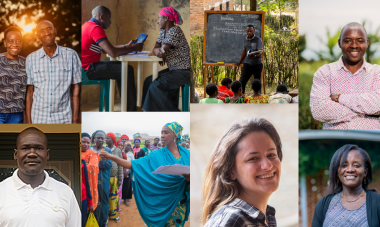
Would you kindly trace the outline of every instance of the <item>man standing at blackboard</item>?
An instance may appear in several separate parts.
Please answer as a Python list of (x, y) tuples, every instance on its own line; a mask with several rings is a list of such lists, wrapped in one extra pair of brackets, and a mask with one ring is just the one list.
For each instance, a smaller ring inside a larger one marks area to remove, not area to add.
[(243, 95), (245, 92), (245, 88), (248, 81), (253, 73), (254, 79), (259, 79), (261, 82), (261, 74), (263, 67), (262, 59), (261, 59), (263, 47), (263, 43), (260, 37), (255, 36), (255, 30), (253, 25), (248, 25), (246, 29), (247, 36), (244, 42), (244, 49), (240, 61), (234, 65), (238, 66), (244, 61), (243, 69), (242, 69), (240, 81), (242, 84), (242, 89)]

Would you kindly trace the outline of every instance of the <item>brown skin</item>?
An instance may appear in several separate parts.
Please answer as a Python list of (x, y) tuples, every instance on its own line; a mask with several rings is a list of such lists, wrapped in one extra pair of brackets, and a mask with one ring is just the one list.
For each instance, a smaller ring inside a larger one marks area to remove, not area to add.
[(123, 150), (124, 144), (122, 141), (118, 143), (117, 147), (121, 150)]
[(154, 141), (154, 145), (157, 146), (159, 142), (159, 139), (155, 139)]
[(213, 95), (209, 96), (209, 98), (216, 98), (218, 95), (218, 89)]
[[(163, 146), (167, 147), (174, 157), (179, 157), (180, 155), (175, 139), (177, 138), (171, 129), (165, 126), (162, 128), (161, 135), (161, 140), (163, 144)], [(128, 169), (132, 169), (131, 161), (127, 160), (121, 159), (107, 152), (99, 152), (99, 155), (102, 160), (111, 160), (115, 162), (123, 167)], [(190, 182), (190, 174), (182, 174), (184, 175), (181, 175), (185, 177), (187, 182)]]
[[(362, 183), (364, 178), (367, 174), (367, 170), (365, 167), (365, 162), (360, 154), (357, 150), (353, 150), (348, 153), (346, 161), (343, 166), (338, 169), (338, 175), (339, 179), (342, 184), (343, 190), (341, 196), (345, 197), (347, 200), (351, 201), (359, 197), (363, 191)], [(362, 197), (360, 197), (356, 202), (348, 203), (345, 199), (341, 198), (342, 205), (347, 209), (352, 210), (358, 209), (366, 200), (366, 194), (365, 191)], [(348, 177), (354, 177), (353, 179), (349, 179)]]
[(34, 86), (35, 85), (27, 85), (26, 97), (25, 104), (25, 114), (24, 123), (28, 124), (32, 124), (31, 116), (31, 112), (33, 100)]
[(21, 52), (22, 46), (22, 36), (20, 33), (20, 32), (15, 31), (11, 31), (7, 33), (7, 37), (5, 37), (4, 44), (4, 45), (7, 49), (7, 51), (2, 54), (9, 59), (13, 59), (15, 60), (19, 59), (19, 53)]
[[(164, 59), (160, 63), (161, 66), (165, 65), (166, 62), (165, 61), (166, 53), (171, 47), (170, 45), (164, 44), (163, 45), (159, 44), (156, 43), (156, 44), (152, 52), (158, 57)], [(166, 34), (170, 28), (174, 27), (175, 25), (173, 21), (169, 21), (167, 16), (163, 16), (159, 14), (158, 13), (158, 18), (157, 25), (158, 25), (160, 29), (165, 29), (165, 36)], [(165, 53), (162, 53), (161, 48), (162, 46), (165, 52)]]
[[(108, 136), (107, 135), (105, 140), (106, 140), (107, 147), (111, 150), (114, 146), (114, 142), (112, 138)], [(121, 183), (121, 181), (118, 181), (117, 183), (117, 187), (120, 187)]]
[(132, 149), (131, 144), (126, 144), (125, 147), (125, 152), (132, 151)]
[[(106, 53), (112, 57), (113, 58), (115, 58), (122, 55), (125, 55), (131, 52), (138, 51), (142, 51), (143, 47), (143, 44), (141, 43), (132, 44), (132, 42), (136, 42), (137, 40), (138, 39), (132, 40), (127, 44), (125, 44), (126, 47), (124, 49), (124, 45), (121, 45), (114, 46), (110, 43), (108, 39), (102, 40), (104, 41), (99, 42), (99, 46), (103, 49), (104, 53)], [(95, 18), (103, 29), (107, 29), (110, 27), (111, 23), (111, 14), (105, 13)]]
[(17, 147), (14, 151), (14, 158), (17, 162), (19, 170), (18, 172), (18, 176), (25, 184), (30, 184), (32, 188), (36, 188), (43, 183), (45, 178), (44, 169), (49, 158), (50, 153), (50, 149), (47, 149), (47, 141), (43, 133), (37, 131), (31, 130), (27, 130), (20, 135)]
[(145, 142), (145, 147), (149, 148), (150, 144), (150, 141), (146, 141), (148, 142)]
[(103, 146), (105, 138), (104, 135), (100, 134), (96, 134), (98, 135), (95, 135), (95, 139), (94, 140), (96, 144), (95, 143), (94, 149), (97, 151), (99, 151), (103, 149)]
[(138, 141), (136, 141), (135, 140), (134, 145), (136, 148), (140, 148), (140, 142)]
[(235, 93), (233, 94), (235, 95), (230, 98), (231, 99), (231, 103), (233, 103), (238, 99), (242, 97), (244, 98), (245, 97), (243, 93), (242, 92), (242, 87), (240, 87), (237, 93)]
[[(246, 29), (247, 39), (252, 39), (254, 37), (254, 33), (255, 31), (253, 27), (247, 27)], [(246, 52), (249, 50), (244, 49), (242, 53), (240, 61), (238, 63), (234, 63), (235, 66), (240, 66), (241, 64), (244, 60), (247, 54)], [(247, 56), (253, 58), (258, 58), (262, 56), (262, 52), (258, 53), (260, 54), (251, 54)], [(261, 50), (263, 49), (259, 49), (257, 50)]]
[(82, 152), (85, 152), (90, 148), (91, 142), (90, 138), (86, 137), (83, 137), (81, 140), (81, 144)]
[(80, 124), (81, 122), (81, 114), (80, 107), (81, 87), (81, 83), (76, 83), (78, 84), (73, 84), (71, 85), (72, 97), (73, 102), (72, 109), (73, 114), (72, 121), (73, 124)]

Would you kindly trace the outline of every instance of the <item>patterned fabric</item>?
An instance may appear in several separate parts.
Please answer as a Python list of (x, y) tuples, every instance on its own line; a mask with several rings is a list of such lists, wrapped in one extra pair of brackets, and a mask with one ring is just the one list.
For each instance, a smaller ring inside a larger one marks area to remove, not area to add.
[(283, 94), (281, 93), (282, 94), (277, 94), (270, 96), (269, 101), (270, 99), (270, 104), (286, 104), (291, 102), (292, 101), (292, 97), (291, 96), (287, 94)]
[(114, 147), (115, 146), (117, 146), (116, 139), (116, 137), (114, 133), (110, 132), (105, 135), (109, 137), (113, 140)]
[(215, 98), (222, 100), (224, 104), (226, 98), (228, 97), (232, 97), (234, 95), (232, 91), (230, 90), (225, 86), (218, 86), (218, 96)]
[(261, 95), (257, 97), (253, 97), (251, 96), (247, 97), (244, 99), (244, 103), (258, 104), (269, 103), (269, 96), (267, 95)]
[(176, 24), (181, 25), (183, 24), (183, 21), (181, 16), (179, 12), (174, 9), (174, 8), (170, 6), (171, 7), (166, 7), (162, 8), (160, 12), (159, 13), (160, 15), (167, 16), (169, 20), (170, 21), (174, 21)]
[(153, 144), (151, 144), (149, 148), (153, 151), (155, 150), (159, 150), (160, 148), (157, 143), (157, 146), (156, 146)]
[[(369, 115), (380, 115), (380, 65), (372, 65), (364, 61), (363, 65), (358, 71), (353, 74), (345, 67), (341, 58), (337, 62), (325, 65), (318, 69), (314, 76), (310, 97), (310, 106), (312, 114), (315, 120), (324, 122), (323, 129), (380, 129), (379, 117)], [(339, 102), (331, 101), (330, 94), (340, 94)]]
[(219, 99), (215, 98), (207, 98), (200, 100), (200, 102), (198, 103), (203, 104), (218, 103), (223, 103), (223, 101)]
[[(244, 41), (244, 48), (246, 52), (250, 50), (251, 49), (254, 51), (256, 51), (260, 49), (263, 49), (263, 43), (260, 37), (255, 36), (251, 39), (248, 39), (248, 36)], [(244, 63), (252, 65), (262, 64), (262, 58), (260, 57), (255, 57), (257, 58), (252, 57), (248, 57), (248, 55), (246, 55), (246, 57), (243, 62)]]
[(133, 153), (134, 157), (137, 153), (139, 153), (141, 149), (141, 147), (136, 148), (138, 147), (134, 147), (133, 149)]
[[(121, 181), (123, 177), (122, 178), (123, 171), (123, 167), (119, 165), (115, 162), (112, 161), (112, 164), (110, 176), (113, 177), (117, 177), (119, 181)], [(121, 151), (118, 147), (114, 146), (113, 146), (111, 150), (112, 155), (113, 155), (121, 159), (123, 158), (121, 152)]]
[(81, 153), (81, 157), (86, 163), (89, 181), (90, 189), (92, 197), (93, 205), (93, 209), (95, 210), (97, 206), (99, 198), (97, 186), (98, 182), (99, 166), (99, 161), (100, 159), (98, 155), (95, 151), (91, 150), (88, 150), (84, 152), (82, 151)]
[(146, 153), (144, 154), (147, 155), (151, 152), (153, 151), (148, 147), (145, 147), (140, 150), (142, 150)]
[(181, 28), (176, 25), (168, 30), (165, 35), (165, 29), (161, 29), (157, 40), (157, 44), (163, 45), (164, 44), (170, 45), (171, 47), (166, 53), (166, 62), (168, 67), (170, 71), (174, 70), (183, 69), (187, 70), (190, 69), (190, 48), (187, 41), (185, 36)]
[(110, 178), (110, 182), (109, 199), (109, 215), (110, 219), (117, 219), (119, 216), (118, 207), (119, 199), (117, 183), (118, 181), (116, 176)]
[(33, 101), (31, 114), (32, 122), (33, 124), (40, 123), (59, 124), (66, 123), (72, 124), (72, 116), (70, 90), (71, 84), (76, 84), (81, 82), (81, 63), (77, 54), (74, 50), (56, 45), (57, 49), (51, 59), (42, 48), (30, 54), (26, 59), (27, 83), (29, 85), (34, 85)]
[[(215, 211), (207, 222), (205, 227), (240, 227), (244, 226), (265, 227), (276, 227), (275, 210), (274, 208), (268, 205), (266, 212), (267, 216), (262, 212), (256, 208), (242, 200), (238, 198), (236, 198), (230, 202), (229, 202), (219, 209)], [(265, 224), (265, 220), (267, 221), (268, 225)]]
[(177, 138), (177, 144), (179, 144), (181, 140), (181, 138), (183, 127), (177, 122), (173, 122), (165, 124), (165, 126), (171, 129), (176, 136)]
[(368, 227), (367, 215), (366, 206), (366, 202), (364, 202), (362, 206), (355, 210), (348, 210), (344, 208), (341, 202), (341, 193), (338, 193), (332, 198), (324, 221), (322, 226), (329, 227), (327, 226), (342, 227), (350, 226), (361, 227)]
[(129, 137), (127, 135), (123, 134), (120, 138), (121, 139), (125, 138), (125, 139), (129, 140)]
[(239, 98), (233, 102), (232, 101), (230, 97), (228, 97), (225, 99), (225, 103), (230, 103), (228, 104), (237, 103), (244, 103), (244, 98)]
[(12, 113), (23, 112), (25, 108), (24, 104), (26, 89), (27, 78), (26, 74), (25, 63), (25, 58), (20, 56), (18, 60), (9, 59), (0, 53), (0, 113)]

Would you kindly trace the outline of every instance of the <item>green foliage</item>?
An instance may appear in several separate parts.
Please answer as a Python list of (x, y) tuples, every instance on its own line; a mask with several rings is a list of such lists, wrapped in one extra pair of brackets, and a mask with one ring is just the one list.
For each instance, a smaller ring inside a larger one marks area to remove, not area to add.
[(341, 147), (346, 144), (356, 144), (367, 152), (371, 158), (373, 170), (378, 173), (380, 172), (380, 152), (378, 152), (380, 149), (380, 143), (371, 141), (350, 139), (319, 139), (315, 140), (299, 140), (299, 171), (300, 175), (315, 175), (321, 172), (321, 171), (328, 170), (333, 154)]
[(182, 141), (190, 140), (190, 138), (189, 134), (186, 134), (181, 137)]
[(299, 44), (298, 49), (299, 47), (298, 52), (299, 62), (305, 61), (306, 60), (302, 57), (302, 53), (306, 48), (306, 35), (300, 35), (299, 38)]
[[(379, 43), (380, 41), (380, 26), (375, 30), (377, 31), (373, 32), (369, 29), (367, 29), (367, 37), (369, 41), (369, 43), (368, 47), (366, 51), (366, 61), (373, 64), (373, 58), (377, 50), (374, 46), (375, 43)], [(366, 22), (364, 20), (363, 25), (364, 28), (366, 23)]]
[(324, 42), (323, 40), (319, 35), (318, 38), (320, 41), (325, 46), (325, 50), (313, 51), (319, 56), (317, 57), (321, 60), (326, 60), (330, 62), (334, 62), (338, 60), (341, 55), (341, 51), (337, 52), (335, 51), (337, 46), (338, 46), (338, 41), (340, 33), (340, 28), (334, 33), (336, 34), (331, 34), (329, 29), (327, 27), (326, 30), (327, 42)]
[(281, 30), (280, 25), (281, 24), (281, 27), (287, 27), (287, 28), (291, 27), (294, 22), (295, 24), (295, 20), (292, 16), (286, 15), (281, 16), (281, 23), (279, 17), (269, 15), (265, 17), (265, 25), (266, 25), (271, 29), (277, 31), (277, 30)]

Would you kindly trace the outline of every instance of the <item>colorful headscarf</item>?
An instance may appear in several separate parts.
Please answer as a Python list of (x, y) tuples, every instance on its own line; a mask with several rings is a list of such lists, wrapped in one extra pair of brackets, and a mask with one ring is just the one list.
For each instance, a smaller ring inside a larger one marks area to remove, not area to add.
[(181, 25), (183, 24), (183, 21), (179, 12), (174, 9), (174, 8), (170, 6), (171, 7), (166, 7), (162, 8), (159, 14), (163, 16), (167, 16), (170, 21), (174, 21), (176, 24)]
[(165, 126), (171, 129), (176, 136), (177, 138), (177, 144), (180, 144), (183, 127), (180, 124), (176, 122), (171, 122), (173, 123), (167, 123)]
[(96, 142), (94, 141), (97, 134), (101, 134), (105, 137), (106, 137), (106, 133), (105, 132), (101, 130), (98, 130), (93, 133), (91, 139), (92, 137), (91, 142), (94, 143)]
[(141, 143), (141, 140), (136, 138), (134, 141), (134, 144), (137, 140), (138, 141)]
[(127, 138), (125, 139), (129, 140), (129, 137), (127, 135), (123, 134), (120, 138), (120, 139)]
[(121, 139), (119, 141), (118, 139), (116, 143), (118, 146), (118, 144), (123, 142)]
[(109, 137), (113, 140), (113, 144), (116, 146), (117, 146), (116, 139), (116, 137), (114, 133), (110, 132), (105, 135)]

